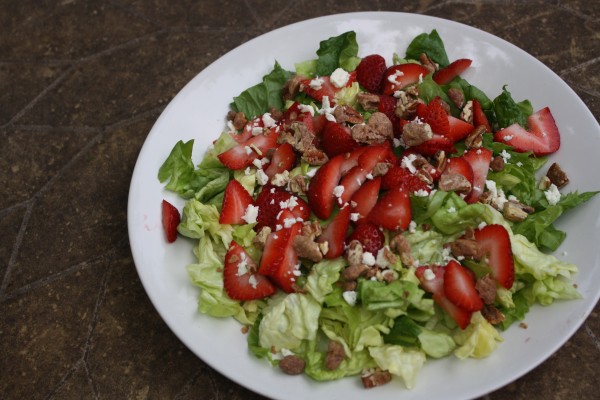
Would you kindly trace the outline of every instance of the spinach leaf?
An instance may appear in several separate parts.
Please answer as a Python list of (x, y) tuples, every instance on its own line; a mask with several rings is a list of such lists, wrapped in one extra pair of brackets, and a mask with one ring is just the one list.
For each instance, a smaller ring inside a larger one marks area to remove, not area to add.
[(353, 71), (361, 60), (358, 57), (358, 44), (356, 40), (356, 32), (350, 31), (320, 42), (320, 46), (317, 52), (318, 58), (316, 62), (316, 74), (320, 76), (328, 76), (336, 69), (340, 67), (347, 71)]
[(418, 60), (421, 53), (426, 53), (434, 62), (438, 63), (440, 67), (446, 67), (449, 63), (448, 57), (442, 40), (437, 31), (434, 28), (429, 34), (423, 33), (415, 37), (409, 45), (407, 49), (405, 58)]
[(533, 110), (529, 100), (525, 100), (519, 103), (515, 102), (510, 93), (506, 90), (506, 86), (503, 87), (503, 92), (493, 100), (493, 106), (496, 117), (496, 121), (499, 129), (512, 125), (513, 123), (517, 123), (526, 129), (527, 126), (527, 118), (532, 114)]

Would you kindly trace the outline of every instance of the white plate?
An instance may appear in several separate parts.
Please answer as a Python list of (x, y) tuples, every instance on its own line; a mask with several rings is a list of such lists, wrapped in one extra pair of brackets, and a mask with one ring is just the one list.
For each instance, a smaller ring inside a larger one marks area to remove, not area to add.
[(128, 207), (128, 221), (131, 249), (140, 278), (152, 302), (164, 320), (185, 345), (208, 364), (229, 378), (254, 391), (273, 398), (298, 399), (326, 398), (331, 399), (435, 398), (460, 399), (476, 397), (503, 386), (528, 372), (556, 351), (577, 329), (594, 307), (600, 295), (600, 253), (597, 246), (600, 241), (600, 198), (596, 198), (561, 220), (559, 227), (570, 233), (556, 255), (577, 264), (581, 269), (575, 280), (584, 299), (557, 303), (548, 308), (534, 307), (526, 319), (528, 330), (514, 326), (503, 334), (505, 341), (488, 359), (460, 361), (454, 358), (427, 362), (413, 390), (406, 390), (399, 381), (368, 391), (363, 390), (357, 377), (328, 383), (316, 383), (305, 377), (289, 377), (248, 353), (245, 337), (236, 321), (214, 319), (197, 313), (197, 290), (187, 279), (185, 265), (194, 261), (191, 250), (194, 243), (182, 238), (167, 246), (161, 227), (161, 201), (164, 197), (181, 209), (184, 203), (170, 192), (165, 191), (157, 179), (157, 171), (177, 140), (195, 139), (194, 160), (199, 161), (205, 148), (224, 128), (228, 106), (233, 97), (257, 82), (270, 71), (276, 59), (286, 69), (293, 70), (295, 62), (314, 58), (320, 41), (350, 30), (356, 30), (360, 56), (376, 53), (384, 55), (390, 64), (393, 52), (403, 55), (410, 40), (420, 33), (436, 29), (444, 41), (450, 59), (471, 58), (474, 64), (463, 76), (493, 98), (499, 94), (506, 83), (515, 100), (530, 99), (535, 109), (550, 106), (561, 132), (563, 146), (551, 159), (559, 162), (571, 179), (568, 190), (586, 191), (600, 189), (600, 183), (588, 172), (599, 168), (600, 128), (593, 116), (576, 94), (555, 74), (540, 62), (520, 49), (490, 34), (455, 22), (422, 15), (377, 12), (334, 15), (301, 22), (271, 32), (254, 39), (235, 49), (211, 64), (183, 88), (158, 119), (141, 150), (131, 182)]

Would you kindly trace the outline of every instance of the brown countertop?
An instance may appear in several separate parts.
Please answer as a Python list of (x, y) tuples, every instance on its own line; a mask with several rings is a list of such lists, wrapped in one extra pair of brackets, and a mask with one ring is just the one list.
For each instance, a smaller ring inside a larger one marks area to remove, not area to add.
[[(579, 95), (598, 120), (600, 109), (600, 2), (584, 0), (570, 1), (379, 1), (190, 1), (184, 2), (131, 0), (95, 1), (68, 0), (49, 2), (26, 0), (0, 0), (0, 270), (0, 399), (141, 398), (262, 399), (214, 371), (187, 349), (167, 327), (149, 301), (137, 275), (129, 247), (126, 210), (129, 185), (137, 155), (156, 118), (184, 84), (221, 55), (256, 36), (280, 26), (318, 16), (351, 11), (405, 11), (437, 16), (468, 24), (508, 40), (538, 58), (566, 81)], [(553, 399), (593, 399), (599, 381), (600, 323), (598, 307), (566, 345), (533, 371), (484, 399), (536, 398)]]

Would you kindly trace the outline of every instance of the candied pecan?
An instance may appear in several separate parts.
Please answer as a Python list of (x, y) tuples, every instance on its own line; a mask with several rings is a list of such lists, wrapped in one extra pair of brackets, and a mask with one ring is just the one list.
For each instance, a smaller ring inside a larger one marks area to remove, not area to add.
[(310, 149), (314, 148), (314, 136), (303, 122), (292, 122), (291, 128), (294, 133), (294, 143), (290, 143), (296, 150), (302, 153)]
[(305, 221), (301, 229), (301, 235), (313, 239), (318, 236), (320, 236), (322, 232), (322, 228), (320, 224), (316, 221)]
[(542, 190), (546, 190), (550, 187), (552, 183), (548, 176), (543, 176), (540, 180), (539, 185), (538, 183), (538, 188)]
[(306, 365), (305, 361), (297, 355), (288, 355), (281, 359), (279, 363), (279, 368), (285, 373), (289, 375), (298, 375), (303, 373)]
[(394, 96), (398, 99), (394, 113), (399, 118), (407, 119), (412, 118), (416, 114), (417, 106), (419, 102), (419, 98), (405, 91), (401, 90), (395, 93)]
[(444, 150), (438, 150), (434, 155), (432, 158), (434, 168), (441, 173), (443, 173), (447, 165), (447, 158)]
[(464, 258), (479, 260), (482, 255), (481, 247), (479, 243), (474, 240), (460, 238), (450, 243), (450, 247), (452, 254), (456, 257), (466, 257)]
[(490, 304), (486, 304), (481, 311), (482, 316), (492, 325), (496, 325), (504, 321), (505, 317), (503, 313), (494, 306)]
[(261, 228), (261, 229), (257, 234), (253, 240), (253, 243), (257, 248), (262, 249), (264, 248), (268, 236), (271, 232), (271, 228), (269, 226), (265, 226)]
[(236, 113), (237, 115), (236, 111), (230, 110), (229, 112), (228, 110), (227, 116), (227, 120), (232, 121), (233, 121), (233, 118), (234, 120)]
[(337, 123), (342, 123), (348, 122), (354, 124), (359, 124), (364, 122), (363, 116), (351, 106), (343, 105), (345, 106), (339, 106), (335, 108), (333, 114)]
[(332, 371), (337, 370), (344, 359), (346, 355), (344, 349), (343, 345), (338, 342), (334, 341), (329, 341), (327, 353), (325, 359), (325, 368)]
[(362, 244), (357, 240), (352, 240), (348, 245), (346, 252), (346, 258), (350, 266), (362, 264), (363, 250)]
[(285, 83), (282, 89), (282, 96), (284, 100), (291, 100), (297, 95), (300, 90), (300, 86), (302, 81), (306, 79), (306, 77), (299, 75), (294, 75)]
[(493, 304), (495, 300), (496, 296), (497, 288), (495, 279), (489, 274), (487, 274), (476, 281), (475, 287), (481, 298), (485, 304)]
[(301, 195), (307, 192), (308, 187), (304, 178), (304, 176), (300, 175), (296, 175), (291, 178), (290, 179), (289, 184), (290, 182), (290, 190), (294, 193)]
[(400, 255), (401, 262), (406, 266), (410, 266), (414, 264), (414, 258), (412, 254), (411, 246), (406, 237), (401, 234), (396, 234), (398, 235), (394, 236), (390, 242), (390, 248), (395, 251)]
[(411, 122), (403, 126), (402, 133), (402, 139), (406, 146), (410, 147), (419, 145), (433, 138), (433, 133), (429, 124), (416, 122)]
[(311, 147), (302, 153), (301, 159), (306, 162), (310, 165), (323, 165), (329, 160), (327, 156), (324, 152), (320, 150), (315, 147)]
[(496, 156), (491, 160), (489, 168), (494, 172), (498, 172), (503, 170), (505, 166), (505, 161), (503, 157), (501, 156)]
[(391, 381), (392, 377), (391, 373), (387, 371), (375, 370), (373, 371), (369, 371), (361, 376), (361, 379), (364, 387), (368, 389), (388, 383)]
[(422, 53), (419, 55), (419, 59), (420, 63), (432, 73), (436, 72), (438, 70), (439, 66), (435, 63), (434, 63), (432, 59), (428, 57), (426, 53)]
[(358, 283), (355, 281), (343, 281), (341, 285), (342, 285), (342, 290), (345, 291), (354, 291), (357, 287)]
[(535, 211), (533, 207), (526, 205), (514, 200), (510, 200), (505, 202), (502, 209), (503, 215), (506, 219), (515, 222), (519, 222), (525, 220), (529, 214)]
[(371, 115), (367, 124), (359, 124), (352, 127), (351, 132), (353, 139), (359, 143), (372, 144), (380, 144), (392, 138), (393, 138), (393, 125), (387, 116), (384, 113), (376, 112)]
[(484, 125), (479, 125), (472, 130), (465, 139), (465, 144), (468, 149), (481, 148), (483, 143), (483, 134), (485, 133), (486, 129)]
[(234, 117), (232, 121), (233, 121), (233, 125), (236, 130), (240, 130), (244, 128), (248, 121), (243, 112), (237, 112)]
[(281, 120), (283, 116), (283, 112), (272, 106), (269, 108), (269, 112), (274, 120), (279, 121)]
[(357, 264), (346, 267), (342, 273), (342, 277), (347, 281), (355, 281), (361, 276), (365, 275), (371, 268), (365, 264)]
[(293, 245), (294, 250), (296, 250), (298, 257), (307, 259), (314, 262), (318, 262), (322, 260), (323, 256), (321, 252), (318, 244), (308, 237), (299, 235), (294, 238)]
[(390, 283), (394, 281), (397, 277), (394, 271), (389, 269), (384, 269), (386, 270), (382, 270), (380, 275), (382, 280), (388, 283)]
[(379, 107), (380, 99), (379, 95), (364, 92), (360, 92), (357, 96), (357, 101), (362, 107), (365, 111), (378, 111)]
[(456, 107), (460, 109), (463, 106), (464, 102), (464, 94), (462, 90), (459, 88), (453, 87), (448, 90), (448, 95), (450, 99)]
[(426, 169), (422, 168), (417, 170), (415, 174), (419, 179), (427, 184), (432, 184), (434, 180), (430, 173)]
[(559, 164), (555, 162), (550, 167), (546, 175), (550, 181), (552, 183), (558, 187), (559, 189), (566, 185), (569, 181), (568, 177), (564, 171), (561, 168)]
[(371, 173), (372, 177), (382, 176), (386, 174), (389, 170), (391, 168), (391, 164), (383, 162), (381, 162), (376, 164)]
[(492, 193), (488, 191), (486, 191), (481, 194), (478, 200), (478, 202), (479, 202), (483, 204), (491, 204), (492, 200)]
[(438, 184), (439, 190), (446, 191), (454, 191), (460, 193), (468, 193), (471, 189), (471, 183), (463, 175), (455, 173), (443, 173), (440, 178)]
[(391, 264), (395, 264), (397, 261), (397, 256), (390, 250), (389, 246), (384, 246), (383, 249), (383, 255), (386, 260)]

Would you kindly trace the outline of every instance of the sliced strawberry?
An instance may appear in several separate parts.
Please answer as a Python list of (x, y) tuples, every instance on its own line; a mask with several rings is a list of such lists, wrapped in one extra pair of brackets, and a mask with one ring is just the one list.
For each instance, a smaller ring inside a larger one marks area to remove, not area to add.
[(458, 59), (447, 66), (441, 69), (434, 73), (433, 79), (437, 84), (442, 85), (448, 84), (451, 81), (456, 77), (462, 74), (465, 70), (469, 68), (473, 60), (467, 59)]
[(529, 132), (516, 123), (511, 125), (495, 133), (494, 140), (512, 146), (517, 152), (526, 152), (531, 151), (534, 155), (539, 156), (547, 155), (556, 152), (560, 146), (560, 134), (557, 126), (549, 108), (545, 107), (528, 117)]
[(340, 182), (340, 186), (344, 187), (344, 191), (342, 193), (339, 197), (337, 202), (339, 206), (343, 206), (345, 204), (350, 201), (355, 192), (360, 188), (367, 179), (370, 172), (357, 165), (353, 168), (342, 178)]
[(295, 154), (293, 148), (290, 144), (286, 142), (277, 147), (274, 152), (270, 162), (268, 166), (264, 171), (266, 175), (270, 178), (279, 173), (286, 171), (290, 171), (295, 164)]
[(324, 257), (328, 259), (333, 259), (343, 255), (345, 241), (349, 226), (350, 221), (351, 207), (349, 206), (345, 206), (336, 214), (328, 225), (323, 230), (322, 234), (315, 240), (319, 243), (327, 242), (328, 246), (328, 250)]
[(433, 138), (427, 141), (416, 146), (410, 148), (419, 154), (426, 156), (431, 156), (435, 155), (439, 151), (444, 151), (448, 155), (456, 152), (453, 142), (448, 139), (447, 137), (434, 133)]
[(446, 167), (442, 175), (447, 174), (459, 174), (465, 177), (473, 187), (474, 175), (473, 170), (469, 162), (461, 157), (453, 157), (447, 159)]
[(486, 256), (488, 265), (491, 269), (492, 275), (500, 285), (507, 289), (511, 288), (514, 282), (514, 263), (512, 250), (511, 246), (510, 237), (507, 231), (502, 225), (496, 224), (491, 224), (475, 231), (475, 239), (479, 244), (483, 252)]
[(349, 153), (344, 154), (343, 159), (340, 170), (342, 176), (343, 176), (354, 167), (358, 165), (358, 161), (359, 157), (363, 154), (368, 147), (366, 146), (361, 146)]
[(477, 202), (483, 192), (493, 154), (491, 150), (482, 147), (478, 149), (469, 149), (460, 157), (469, 163), (473, 172), (472, 189), (465, 199), (466, 202), (470, 204)]
[[(261, 271), (269, 272), (268, 274), (272, 280), (279, 288), (288, 293), (295, 292), (295, 283), (298, 272), (299, 265), (299, 261), (297, 253), (294, 247), (294, 238), (301, 233), (302, 222), (297, 221), (290, 224), (286, 223), (287, 220), (294, 220), (294, 216), (292, 212), (285, 210), (281, 213), (281, 221), (284, 225), (284, 228), (270, 234), (267, 240), (261, 261)], [(265, 251), (267, 254), (267, 259), (263, 262)], [(271, 235), (275, 237), (272, 241), (268, 242)], [(278, 253), (277, 256), (273, 256), (273, 252)], [(278, 238), (280, 234), (284, 238)]]
[(267, 151), (277, 146), (277, 141), (278, 135), (275, 131), (275, 129), (271, 129), (264, 134), (260, 134), (249, 139), (245, 142), (238, 145), (218, 155), (219, 160), (223, 165), (232, 170), (241, 170), (251, 165), (254, 159), (261, 158), (265, 155)]
[(385, 238), (379, 227), (369, 222), (358, 224), (352, 233), (347, 239), (347, 243), (356, 240), (360, 242), (364, 252), (368, 252), (374, 255), (384, 246)]
[(359, 220), (365, 219), (377, 202), (381, 183), (381, 177), (377, 177), (371, 180), (367, 180), (354, 194), (351, 199), (352, 213), (359, 213)]
[(265, 185), (256, 198), (255, 205), (259, 207), (255, 230), (258, 231), (265, 226), (269, 226), (272, 230), (276, 230), (277, 221), (277, 217), (282, 210), (282, 205), (289, 210), (298, 218), (306, 220), (310, 217), (310, 210), (308, 205), (302, 198), (295, 196), (281, 188), (269, 185)]
[(321, 146), (324, 152), (331, 158), (335, 157), (336, 155), (351, 152), (359, 146), (359, 145), (352, 137), (350, 129), (348, 126), (330, 121), (326, 121), (321, 137)]
[(473, 110), (472, 108), (473, 116), (473, 122), (474, 126), (478, 126), (483, 125), (488, 133), (492, 133), (492, 129), (488, 119), (481, 106), (481, 105), (477, 99), (472, 99)]
[(432, 189), (425, 182), (405, 168), (397, 165), (391, 167), (388, 171), (382, 178), (382, 189), (391, 189), (397, 187), (403, 187), (409, 194), (423, 190), (429, 193)]
[(162, 199), (162, 223), (166, 238), (169, 243), (174, 242), (177, 238), (177, 226), (179, 225), (181, 217), (179, 212), (176, 207), (167, 201)]
[(388, 68), (383, 77), (381, 84), (381, 93), (387, 95), (392, 95), (396, 91), (418, 82), (431, 72), (427, 69), (419, 64), (411, 63), (407, 63), (405, 64), (395, 65)]
[(370, 171), (378, 164), (376, 163), (385, 162), (390, 156), (390, 147), (389, 142), (385, 144), (373, 145), (368, 146), (364, 152), (359, 156), (358, 161), (358, 165), (364, 169)]
[(447, 113), (441, 104), (441, 100), (436, 96), (427, 106), (424, 118), (425, 122), (429, 124), (433, 132), (442, 135), (447, 136), (449, 132), (449, 122)]
[(380, 88), (383, 77), (387, 69), (386, 62), (382, 56), (377, 54), (369, 55), (363, 58), (356, 69), (356, 78), (359, 84), (371, 93), (378, 93)]
[(227, 294), (231, 299), (238, 300), (251, 300), (263, 298), (271, 295), (275, 293), (276, 289), (266, 277), (256, 273), (257, 267), (255, 263), (238, 243), (232, 241), (226, 254), (224, 262), (223, 279), (224, 288)]
[(289, 228), (286, 228), (271, 232), (267, 237), (260, 262), (259, 274), (267, 276), (272, 276), (279, 268), (283, 264), (286, 257), (286, 251), (291, 241), (291, 237), (293, 230)]
[(333, 207), (335, 198), (334, 193), (334, 189), (339, 183), (341, 176), (341, 166), (344, 160), (344, 155), (338, 155), (330, 160), (318, 169), (314, 177), (311, 179), (307, 195), (310, 208), (315, 215), (321, 219), (327, 219), (331, 214)]
[(244, 224), (247, 222), (243, 219), (248, 205), (254, 205), (254, 200), (248, 191), (241, 185), (239, 181), (231, 179), (226, 187), (224, 194), (221, 213), (219, 219), (219, 223), (224, 224)]
[(396, 187), (391, 189), (381, 196), (371, 211), (368, 216), (368, 220), (381, 227), (391, 230), (406, 230), (410, 223), (412, 215), (411, 212), (411, 205), (408, 192), (401, 187)]
[(475, 127), (467, 122), (455, 117), (448, 115), (448, 132), (445, 136), (450, 140), (455, 143), (459, 141), (464, 139)]
[(316, 135), (321, 135), (328, 120), (327, 120), (325, 115), (323, 114), (318, 114), (313, 117), (313, 133)]
[[(330, 76), (324, 76), (313, 79), (308, 79), (301, 81), (300, 90), (319, 102), (322, 102), (324, 97), (328, 96), (331, 105), (335, 103), (335, 95), (342, 89), (335, 86), (330, 80)], [(349, 79), (345, 87), (351, 86), (356, 79), (356, 71), (354, 71), (349, 73), (350, 75)], [(314, 86), (317, 81), (321, 83)], [(311, 87), (311, 82), (313, 82), (313, 87)]]
[[(444, 283), (446, 268), (438, 266), (421, 266), (416, 269), (415, 274), (420, 281), (425, 290), (433, 294), (433, 301), (437, 304), (449, 315), (450, 315), (461, 329), (465, 329), (470, 323), (472, 312), (457, 306), (446, 297), (444, 289), (445, 284)], [(429, 275), (426, 270), (432, 270), (433, 276), (427, 276)]]
[(395, 114), (397, 103), (397, 99), (390, 95), (380, 95), (379, 98), (378, 110), (386, 115), (390, 120), (394, 124), (397, 118)]
[(484, 305), (475, 286), (475, 281), (470, 271), (456, 261), (452, 260), (446, 266), (446, 270), (444, 276), (444, 291), (447, 298), (453, 303), (459, 307), (472, 312), (478, 311), (482, 309)]

